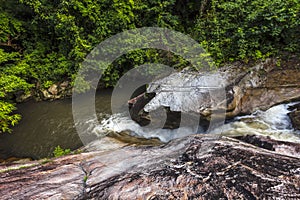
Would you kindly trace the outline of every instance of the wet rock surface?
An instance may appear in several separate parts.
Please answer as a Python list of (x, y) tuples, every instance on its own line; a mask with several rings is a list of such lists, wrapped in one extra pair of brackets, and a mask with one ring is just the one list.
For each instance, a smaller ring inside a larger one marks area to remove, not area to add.
[(272, 151), (273, 151), (286, 155), (288, 155), (300, 158), (300, 144), (298, 143), (294, 143), (286, 141), (280, 141), (272, 139), (269, 137), (262, 136), (256, 135), (248, 135), (244, 136), (238, 136), (234, 137), (234, 138), (253, 145), (258, 147)]
[[(2, 199), (45, 199), (49, 198), (60, 199), (221, 199), (270, 199), (274, 198), (283, 199), (300, 199), (300, 154), (286, 155), (284, 151), (278, 151), (277, 145), (281, 145), (281, 149), (297, 149), (299, 145), (292, 143), (282, 143), (268, 138), (253, 136), (248, 136), (238, 140), (233, 138), (197, 135), (193, 135), (183, 138), (174, 140), (162, 146), (154, 147), (142, 147), (126, 146), (110, 151), (98, 151), (66, 156), (43, 163), (34, 161), (32, 166), (0, 165), (0, 191)], [(242, 141), (253, 143), (250, 144)], [(263, 146), (267, 148), (258, 147)]]
[(48, 160), (39, 162), (35, 161), (19, 165), (15, 164), (5, 165), (0, 165), (0, 174), (1, 178), (0, 185), (0, 189), (1, 199), (45, 199), (49, 198), (60, 199), (71, 199), (81, 194), (81, 193), (84, 188), (83, 183), (84, 172), (80, 166), (80, 156), (69, 156), (64, 158), (60, 158), (54, 161)]
[[(286, 102), (295, 101), (300, 99), (300, 71), (296, 66), (295, 68), (279, 69), (276, 65), (276, 60), (269, 59), (264, 62), (259, 63), (250, 68), (246, 68), (241, 64), (236, 64), (232, 66), (226, 66), (209, 76), (210, 75), (192, 72), (188, 70), (184, 70), (150, 84), (147, 92), (155, 93), (155, 97), (146, 102), (142, 95), (134, 101), (138, 103), (142, 100), (144, 107), (139, 106), (142, 104), (133, 104), (132, 119), (141, 124), (143, 124), (145, 118), (150, 121), (149, 112), (163, 106), (170, 110), (168, 116), (174, 116), (172, 112), (182, 112), (189, 113), (193, 112), (198, 114), (205, 119), (210, 120), (214, 110), (224, 110), (226, 118), (232, 118), (238, 115), (249, 114), (259, 110), (266, 110), (275, 105)], [(224, 90), (224, 98), (216, 96), (212, 96), (213, 93), (222, 94), (222, 92), (217, 92), (220, 88)], [(182, 90), (189, 90), (185, 95)], [(173, 127), (178, 127), (178, 124)], [(206, 77), (204, 81), (203, 77)], [(219, 101), (224, 100), (224, 102)]]
[(64, 98), (69, 97), (72, 95), (72, 88), (70, 83), (68, 82), (70, 81), (63, 81), (63, 82), (51, 85), (48, 89), (41, 89), (36, 95), (35, 93), (36, 98), (43, 100), (51, 100), (60, 99)]
[(298, 104), (297, 104), (293, 106), (290, 107), (291, 112), (288, 114), (291, 120), (292, 124), (295, 129), (300, 130), (300, 103)]
[(53, 84), (47, 89), (41, 87), (40, 83), (36, 83), (36, 88), (34, 89), (29, 93), (20, 92), (15, 95), (16, 96), (15, 99), (17, 103), (25, 102), (33, 98), (38, 101), (45, 100), (54, 100), (66, 98), (72, 96), (72, 87), (69, 81), (63, 81), (55, 84)]

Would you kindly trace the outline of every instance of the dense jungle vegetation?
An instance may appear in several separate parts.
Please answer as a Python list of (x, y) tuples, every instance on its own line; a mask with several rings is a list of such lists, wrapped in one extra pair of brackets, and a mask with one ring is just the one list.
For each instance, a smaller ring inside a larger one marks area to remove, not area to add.
[[(65, 80), (73, 81), (80, 64), (88, 53), (99, 43), (109, 37), (125, 30), (143, 27), (163, 27), (178, 31), (190, 36), (201, 44), (210, 54), (219, 66), (225, 63), (240, 60), (245, 62), (274, 56), (279, 57), (286, 54), (293, 55), (300, 53), (300, 0), (142, 0), (20, 0), (0, 0), (0, 118), (0, 132), (7, 132), (20, 120), (20, 116), (16, 114), (14, 100), (19, 93), (28, 93), (32, 90), (39, 88), (47, 88), (54, 83)], [(103, 79), (106, 86), (112, 86), (124, 72), (134, 66), (150, 62), (164, 62), (164, 53), (153, 49), (146, 49), (133, 52), (121, 57), (114, 65), (110, 66)], [(177, 61), (175, 55), (173, 62)]]

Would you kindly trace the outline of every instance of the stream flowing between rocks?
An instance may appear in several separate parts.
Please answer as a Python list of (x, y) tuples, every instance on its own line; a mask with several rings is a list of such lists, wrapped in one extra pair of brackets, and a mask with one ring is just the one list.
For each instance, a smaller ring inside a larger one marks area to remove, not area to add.
[[(10, 157), (19, 157), (17, 158), (29, 157), (35, 159), (53, 156), (53, 151), (55, 147), (59, 145), (63, 148), (69, 148), (73, 150), (82, 146), (82, 142), (77, 134), (73, 120), (72, 113), (72, 99), (66, 99), (49, 102), (37, 102), (31, 101), (24, 103), (18, 105), (18, 112), (23, 116), (22, 120), (13, 130), (11, 134), (8, 133), (0, 135), (0, 159), (6, 159)], [(112, 90), (101, 90), (96, 96), (96, 109), (100, 125), (95, 122), (90, 123), (90, 126), (87, 131), (100, 137), (105, 137), (107, 133), (124, 132), (127, 139), (132, 140), (131, 143), (138, 143), (146, 138), (150, 139), (157, 138), (163, 142), (167, 142), (173, 139), (189, 135), (193, 133), (191, 129), (187, 127), (182, 127), (173, 130), (165, 129), (154, 129), (142, 127), (135, 122), (121, 114), (115, 114), (111, 115), (110, 103)], [(224, 125), (213, 130), (212, 132), (218, 135), (227, 135), (234, 136), (250, 134), (265, 135), (275, 139), (295, 142), (300, 143), (300, 132), (293, 129), (289, 118), (287, 115), (289, 106), (293, 105), (294, 103), (284, 104), (275, 106), (266, 111), (257, 111), (250, 115), (236, 117), (232, 120), (228, 121)], [(198, 131), (199, 134), (203, 133), (201, 126)], [(117, 137), (123, 137), (122, 134)], [(129, 138), (127, 134), (131, 134)], [(114, 144), (107, 144), (108, 146)]]

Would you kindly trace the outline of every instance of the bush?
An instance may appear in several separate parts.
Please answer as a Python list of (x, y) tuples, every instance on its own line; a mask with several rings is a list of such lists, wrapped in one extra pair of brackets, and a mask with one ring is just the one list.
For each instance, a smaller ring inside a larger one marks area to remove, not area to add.
[(194, 29), (192, 35), (211, 53), (218, 63), (239, 60), (260, 59), (273, 55), (277, 55), (283, 51), (295, 53), (299, 53), (300, 41), (300, 5), (298, 0), (239, 0), (235, 1), (221, 0), (212, 0), (204, 12), (199, 15)]
[(59, 146), (57, 146), (53, 152), (54, 157), (59, 157), (65, 155), (67, 155), (71, 153), (71, 150), (69, 149), (64, 149)]

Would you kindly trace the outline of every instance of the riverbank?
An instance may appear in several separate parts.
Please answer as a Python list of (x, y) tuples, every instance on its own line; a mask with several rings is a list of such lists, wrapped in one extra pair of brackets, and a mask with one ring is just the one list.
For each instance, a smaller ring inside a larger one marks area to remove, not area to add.
[[(16, 98), (16, 102), (20, 103), (28, 101), (33, 99), (36, 101), (50, 101), (68, 98), (72, 98), (72, 92), (73, 88), (70, 80), (62, 80), (52, 84), (45, 88), (46, 87), (41, 85), (38, 81), (35, 85), (31, 92), (26, 94), (21, 92), (15, 94)], [(272, 69), (275, 71), (296, 70), (300, 70), (300, 59), (298, 54), (292, 55), (288, 54), (279, 58), (270, 58), (266, 60), (272, 60), (269, 62), (277, 65)], [(227, 66), (233, 66), (231, 67), (237, 71), (235, 73), (243, 71), (248, 71), (255, 65), (259, 65), (259, 63), (263, 64), (264, 62), (262, 59), (257, 61), (252, 61), (248, 63), (238, 62), (224, 64), (223, 68)], [(104, 83), (99, 82), (98, 89), (105, 89)], [(281, 81), (282, 77), (277, 76), (273, 79)], [(284, 81), (288, 80), (288, 76), (287, 78), (283, 78)], [(286, 73), (283, 73), (282, 76)]]

